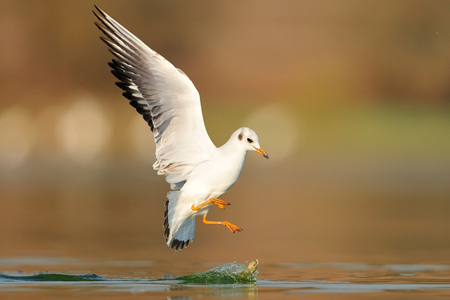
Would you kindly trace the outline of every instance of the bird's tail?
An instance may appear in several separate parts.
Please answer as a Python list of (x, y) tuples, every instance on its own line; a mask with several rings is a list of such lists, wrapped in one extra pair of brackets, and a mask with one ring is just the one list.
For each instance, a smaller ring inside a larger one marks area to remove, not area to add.
[(166, 202), (164, 216), (164, 235), (168, 246), (172, 249), (181, 250), (187, 247), (189, 243), (193, 241), (195, 233), (195, 217), (192, 215), (191, 208), (185, 203), (178, 201), (181, 194), (181, 191), (170, 191), (167, 195), (168, 200)]

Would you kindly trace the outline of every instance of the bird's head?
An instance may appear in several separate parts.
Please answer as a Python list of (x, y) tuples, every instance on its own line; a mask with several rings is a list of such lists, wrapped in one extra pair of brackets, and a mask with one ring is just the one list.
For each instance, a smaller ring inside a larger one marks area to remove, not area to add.
[(235, 132), (235, 134), (239, 144), (246, 150), (249, 151), (255, 151), (259, 153), (265, 157), (267, 160), (270, 156), (261, 148), (259, 143), (259, 139), (256, 133), (251, 129), (247, 127), (242, 127)]

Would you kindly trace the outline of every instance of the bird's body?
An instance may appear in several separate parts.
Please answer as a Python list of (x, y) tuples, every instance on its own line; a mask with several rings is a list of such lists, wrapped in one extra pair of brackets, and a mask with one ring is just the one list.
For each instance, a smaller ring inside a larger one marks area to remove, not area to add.
[(218, 198), (234, 185), (243, 169), (247, 151), (256, 151), (268, 158), (267, 154), (260, 148), (258, 137), (254, 131), (245, 127), (236, 130), (225, 144), (218, 148), (211, 142), (204, 125), (199, 94), (192, 82), (184, 73), (146, 45), (122, 26), (96, 6), (98, 12), (93, 11), (102, 24), (95, 23), (108, 38), (100, 37), (109, 47), (110, 52), (117, 57), (110, 64), (113, 74), (121, 81), (115, 84), (124, 90), (123, 94), (143, 117), (153, 132), (156, 145), (156, 161), (153, 167), (161, 175), (165, 175), (172, 191), (168, 192), (164, 216), (164, 233), (168, 246), (175, 250), (185, 248), (195, 235), (195, 216), (204, 216), (203, 222), (207, 224), (221, 224), (226, 226), (233, 232), (243, 230), (227, 221), (219, 222), (206, 221), (206, 215), (213, 204), (223, 209), (228, 203)]
[[(183, 193), (190, 194), (198, 194), (200, 193), (205, 195), (205, 199), (198, 199), (195, 203), (196, 206), (211, 198), (218, 198), (228, 190), (237, 180), (243, 168), (246, 157), (246, 151), (238, 148), (236, 152), (235, 142), (232, 137), (228, 142), (218, 149), (217, 147), (209, 159), (195, 168), (192, 174), (192, 178), (188, 180), (181, 190)], [(220, 172), (215, 171), (220, 169)]]

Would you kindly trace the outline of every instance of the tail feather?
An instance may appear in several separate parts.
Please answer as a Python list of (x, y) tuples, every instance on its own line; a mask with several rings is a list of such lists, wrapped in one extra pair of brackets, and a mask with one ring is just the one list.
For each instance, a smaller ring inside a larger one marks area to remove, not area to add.
[(193, 241), (195, 233), (195, 217), (191, 215), (190, 207), (178, 201), (181, 193), (180, 191), (172, 191), (167, 194), (168, 199), (165, 204), (164, 221), (164, 235), (167, 245), (172, 249), (181, 250), (187, 247), (189, 243)]

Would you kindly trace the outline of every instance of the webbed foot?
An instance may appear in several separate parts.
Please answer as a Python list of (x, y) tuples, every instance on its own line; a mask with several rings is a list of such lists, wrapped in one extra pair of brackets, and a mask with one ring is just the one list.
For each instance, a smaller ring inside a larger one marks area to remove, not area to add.
[(206, 220), (206, 214), (203, 218), (203, 223), (206, 224), (214, 224), (223, 225), (227, 227), (232, 233), (235, 233), (237, 231), (243, 231), (243, 229), (227, 221), (210, 221)]
[(214, 198), (212, 198), (210, 199), (196, 207), (194, 203), (191, 208), (194, 211), (196, 211), (205, 206), (211, 204), (213, 204), (217, 206), (222, 209), (225, 209), (225, 206), (230, 205), (232, 205), (231, 204), (223, 200)]

